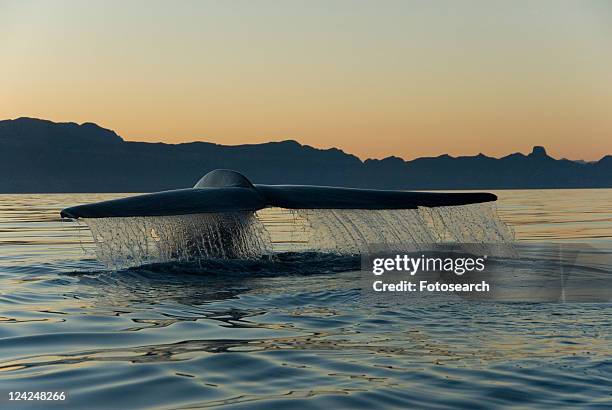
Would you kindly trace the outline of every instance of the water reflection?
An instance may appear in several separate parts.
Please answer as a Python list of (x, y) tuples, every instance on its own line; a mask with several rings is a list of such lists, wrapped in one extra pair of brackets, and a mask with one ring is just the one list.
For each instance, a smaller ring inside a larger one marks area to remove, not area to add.
[[(6, 390), (67, 391), (68, 401), (57, 408), (200, 408), (217, 405), (274, 408), (298, 407), (371, 408), (384, 405), (406, 408), (470, 408), (522, 406), (532, 408), (608, 406), (612, 371), (611, 308), (609, 303), (493, 303), (455, 299), (434, 299), (397, 303), (392, 300), (364, 303), (353, 259), (328, 259), (323, 255), (304, 256), (288, 253), (278, 261), (238, 262), (232, 266), (212, 262), (201, 266), (159, 265), (109, 273), (89, 254), (84, 254), (73, 226), (59, 223), (56, 212), (66, 205), (109, 199), (114, 195), (0, 195), (0, 385)], [(612, 228), (611, 190), (580, 191), (578, 195), (570, 191), (499, 191), (501, 217), (513, 225), (528, 257), (537, 261), (554, 260), (555, 252), (538, 248), (533, 239), (552, 238), (570, 242), (583, 237), (596, 246), (587, 260), (579, 255), (571, 261), (570, 282), (581, 275), (602, 275), (607, 270)], [(19, 408), (40, 408), (39, 403), (20, 403)], [(92, 247), (85, 234), (80, 239), (88, 252)], [(4, 395), (0, 399), (0, 408), (11, 407)], [(529, 274), (529, 264), (518, 264), (524, 274)], [(283, 217), (274, 217), (276, 226), (283, 226)]]

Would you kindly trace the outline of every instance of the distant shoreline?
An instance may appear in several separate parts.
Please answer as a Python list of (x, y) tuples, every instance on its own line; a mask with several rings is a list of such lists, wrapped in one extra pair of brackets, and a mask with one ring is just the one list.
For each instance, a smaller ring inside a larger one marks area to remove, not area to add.
[(548, 155), (544, 147), (534, 146), (530, 154), (515, 153), (499, 158), (483, 155), (453, 157), (446, 154), (407, 160), (396, 157), (362, 160), (337, 148), (319, 149), (292, 140), (231, 146), (205, 142), (170, 144), (125, 141), (113, 131), (91, 123), (62, 123), (30, 118), (0, 121), (0, 192), (9, 194), (26, 193), (87, 193), (152, 192), (191, 187), (205, 174), (214, 169), (232, 169), (248, 175), (254, 183), (338, 186), (360, 188), (420, 191), (481, 190), (603, 189), (612, 187), (612, 155), (606, 155), (598, 161), (590, 162), (556, 159)]
[[(535, 191), (548, 190), (561, 191), (584, 190), (610, 190), (612, 187), (585, 187), (581, 188), (500, 188), (457, 189), (436, 189), (428, 190), (422, 189), (410, 191), (429, 192), (437, 192), (460, 191), (470, 192), (477, 191)], [(72, 192), (66, 191), (68, 192), (0, 192), (0, 195), (67, 195), (90, 194), (113, 195), (137, 195), (151, 193), (157, 191), (145, 191), (139, 192), (135, 191), (131, 192), (102, 192), (88, 191)]]

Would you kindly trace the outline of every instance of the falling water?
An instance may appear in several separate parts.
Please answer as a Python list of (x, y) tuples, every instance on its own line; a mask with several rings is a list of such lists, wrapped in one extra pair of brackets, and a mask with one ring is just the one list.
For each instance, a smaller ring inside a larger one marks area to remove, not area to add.
[(458, 206), (396, 210), (340, 210), (328, 209), (324, 210), (302, 209), (295, 211), (298, 217), (306, 221), (308, 236), (308, 248), (341, 253), (359, 253), (366, 252), (372, 244), (381, 245), (398, 250), (403, 246), (413, 248), (413, 244), (429, 244), (450, 242), (465, 243), (510, 243), (514, 241), (514, 232), (499, 219), (495, 205), (491, 203)]
[(500, 220), (494, 204), (485, 203), (460, 206), (395, 210), (301, 209), (297, 210), (265, 209), (256, 213), (244, 212), (196, 214), (168, 216), (85, 219), (93, 234), (98, 258), (110, 266), (119, 267), (171, 261), (185, 261), (209, 258), (256, 258), (276, 252), (291, 251), (307, 251), (330, 252), (341, 254), (359, 254), (367, 251), (371, 245), (384, 245), (399, 250), (402, 246), (412, 247), (416, 244), (427, 244), (453, 242), (464, 243), (509, 243), (514, 241), (514, 232)]
[(359, 253), (367, 251), (368, 246), (372, 244), (391, 244), (395, 245), (405, 243), (414, 244), (435, 242), (435, 238), (417, 210), (362, 210), (334, 209), (322, 210), (302, 209), (296, 211), (297, 216), (305, 220), (309, 228), (308, 246), (313, 249), (341, 253)]
[(96, 253), (99, 259), (110, 266), (121, 267), (172, 261), (187, 261), (212, 258), (228, 259), (233, 258), (254, 258), (271, 252), (269, 235), (253, 212), (234, 212), (230, 213), (210, 213), (182, 215), (87, 219), (83, 220), (91, 229), (96, 247)]

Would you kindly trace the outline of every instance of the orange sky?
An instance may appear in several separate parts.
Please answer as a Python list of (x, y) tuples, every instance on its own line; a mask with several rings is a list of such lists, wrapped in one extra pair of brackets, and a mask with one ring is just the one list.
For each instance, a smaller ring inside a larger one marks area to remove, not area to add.
[(261, 1), (140, 2), (10, 1), (0, 2), (0, 119), (28, 116), (60, 121), (93, 122), (114, 130), (128, 140), (176, 142), (199, 140), (233, 144), (292, 139), (318, 147), (337, 147), (364, 158), (394, 155), (409, 158), (447, 153), (454, 155), (483, 153), (499, 156), (518, 151), (528, 152), (533, 145), (545, 145), (552, 156), (594, 160), (612, 151), (612, 5), (605, 1), (471, 1), (467, 2), (385, 1)]

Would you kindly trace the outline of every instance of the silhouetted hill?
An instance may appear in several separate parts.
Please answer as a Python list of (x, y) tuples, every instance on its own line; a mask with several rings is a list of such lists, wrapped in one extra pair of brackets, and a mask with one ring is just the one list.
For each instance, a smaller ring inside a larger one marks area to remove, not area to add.
[(608, 155), (599, 161), (590, 163), (550, 158), (543, 147), (537, 147), (528, 155), (517, 153), (498, 159), (484, 155), (456, 157), (445, 155), (408, 161), (393, 157), (380, 160), (370, 159), (363, 162), (358, 158), (337, 149), (322, 150), (290, 141), (228, 146), (202, 142), (175, 144), (132, 142), (125, 141), (114, 132), (94, 124), (56, 123), (40, 119), (20, 118), (15, 120), (0, 121), (0, 192), (8, 193), (31, 192), (146, 192), (192, 186), (204, 173), (216, 168), (230, 168), (241, 172), (257, 183), (290, 183), (397, 189), (471, 189), (612, 187), (612, 157)]

